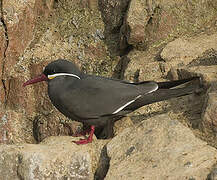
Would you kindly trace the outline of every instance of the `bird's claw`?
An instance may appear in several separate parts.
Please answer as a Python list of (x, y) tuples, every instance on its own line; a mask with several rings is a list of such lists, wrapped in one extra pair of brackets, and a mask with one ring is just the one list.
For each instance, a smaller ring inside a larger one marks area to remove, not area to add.
[(95, 128), (94, 126), (91, 126), (89, 133), (90, 131), (90, 133), (87, 139), (81, 139), (78, 141), (71, 141), (77, 144), (78, 145), (83, 144), (87, 144), (92, 142), (93, 138), (93, 136)]
[(78, 141), (71, 141), (78, 145), (91, 143), (92, 141), (92, 139), (90, 138), (86, 139), (81, 139)]

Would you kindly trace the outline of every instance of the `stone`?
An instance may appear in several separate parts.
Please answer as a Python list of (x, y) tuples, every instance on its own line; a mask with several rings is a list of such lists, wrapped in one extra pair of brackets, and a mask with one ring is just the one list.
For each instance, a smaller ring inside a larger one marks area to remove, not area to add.
[(0, 143), (4, 143), (9, 144), (26, 142), (28, 143), (35, 142), (35, 141), (32, 135), (33, 131), (32, 127), (32, 123), (28, 121), (28, 120), (22, 112), (18, 112), (11, 110), (6, 110), (5, 112), (1, 114), (0, 124), (1, 132), (0, 139)]
[(217, 169), (215, 166), (207, 177), (206, 180), (216, 180), (217, 178)]
[(46, 111), (41, 112), (41, 114), (36, 115), (33, 121), (33, 136), (36, 141), (38, 143), (51, 136), (72, 136), (78, 132), (82, 130), (82, 124), (78, 122), (74, 121), (71, 120), (67, 118), (55, 109), (54, 110), (45, 112)]
[[(126, 14), (124, 22), (121, 28), (123, 31), (121, 32), (122, 36), (121, 39), (126, 40), (127, 38), (127, 43), (138, 49), (144, 50), (148, 47), (160, 47), (180, 36), (195, 35), (204, 32), (216, 31), (216, 26), (215, 22), (216, 16), (216, 1), (205, 1), (197, 2), (191, 1), (191, 3), (187, 3), (183, 0), (177, 0), (169, 1), (171, 0), (161, 1), (150, 1), (132, 0), (129, 5), (128, 13)], [(196, 11), (200, 8), (200, 12)]]
[(156, 80), (158, 81), (162, 79), (164, 73), (161, 68), (160, 63), (156, 61), (154, 61), (154, 57), (151, 52), (147, 52), (135, 50), (132, 50), (127, 56), (128, 60), (129, 58), (129, 63), (128, 63), (124, 72), (124, 79), (131, 81), (139, 81)]
[[(20, 70), (16, 69), (16, 63), (18, 62), (18, 58), (24, 51), (33, 39), (33, 31), (36, 25), (36, 20), (39, 15), (43, 16), (45, 14), (43, 12), (49, 13), (51, 11), (47, 10), (43, 11), (46, 5), (42, 4), (40, 5), (41, 1), (29, 0), (31, 1), (5, 1), (3, 0), (1, 4), (1, 26), (0, 31), (1, 35), (3, 34), (0, 47), (1, 51), (0, 61), (1, 71), (0, 95), (1, 101), (1, 112), (0, 119), (6, 117), (7, 121), (6, 123), (1, 122), (1, 126), (3, 135), (0, 137), (0, 141), (5, 143), (20, 142), (22, 138), (22, 140), (27, 142), (34, 141), (32, 137), (32, 125), (30, 121), (27, 121), (28, 118), (24, 117), (25, 112), (30, 116), (34, 116), (32, 112), (34, 108), (34, 101), (32, 97), (31, 90), (23, 91), (22, 85), (26, 76)], [(28, 98), (28, 101), (24, 100)], [(17, 124), (18, 121), (21, 124)]]
[(131, 0), (118, 0), (120, 1), (112, 0), (100, 0), (98, 4), (99, 4), (99, 9), (101, 12), (102, 18), (105, 25), (105, 30), (104, 32), (105, 36), (105, 40), (109, 50), (113, 55), (122, 55), (126, 53), (128, 48), (128, 45), (126, 41), (122, 40), (123, 39), (121, 34), (120, 31), (122, 31), (121, 28), (123, 24), (124, 19), (127, 13), (128, 8), (130, 1)]
[(210, 91), (215, 91), (217, 88), (217, 83), (216, 85), (215, 81), (217, 77), (217, 73), (216, 68), (217, 70), (217, 65), (214, 65), (210, 66), (199, 66), (185, 67), (181, 67), (176, 69), (176, 72), (179, 77), (179, 78), (183, 78), (191, 76), (200, 76), (202, 79), (203, 85), (208, 88), (210, 88)]
[[(96, 1), (89, 3), (73, 1), (63, 3), (51, 0), (45, 2), (40, 0), (38, 1), (32, 0), (27, 2), (22, 0), (18, 2), (10, 1), (3, 1), (3, 11), (2, 15), (6, 28), (1, 25), (0, 33), (4, 35), (6, 29), (8, 38), (8, 47), (5, 46), (5, 37), (1, 35), (2, 41), (0, 46), (2, 54), (5, 55), (1, 60), (1, 76), (0, 86), (1, 110), (0, 119), (5, 116), (9, 117), (16, 117), (19, 119), (8, 119), (6, 124), (0, 122), (2, 130), (1, 141), (6, 143), (26, 142), (33, 143), (38, 142), (51, 135), (71, 135), (77, 130), (75, 126), (79, 125), (70, 121), (55, 110), (48, 97), (46, 83), (42, 83), (24, 88), (21, 86), (25, 81), (37, 75), (42, 73), (44, 67), (50, 62), (59, 58), (63, 58), (74, 61), (83, 71), (108, 76), (112, 76), (113, 71), (112, 67), (116, 65), (120, 58), (111, 57), (104, 41), (104, 24), (96, 5)], [(22, 122), (18, 127), (14, 126), (18, 122)], [(7, 141), (3, 140), (7, 135)], [(7, 114), (14, 114), (11, 116), (7, 116)]]
[(207, 97), (206, 98), (202, 115), (202, 121), (203, 129), (206, 133), (210, 133), (214, 135), (215, 137), (217, 134), (217, 102), (217, 93), (215, 92), (210, 92), (212, 93), (207, 93)]
[(127, 42), (134, 45), (136, 44), (140, 44), (144, 43), (146, 37), (145, 34), (145, 29), (148, 23), (150, 16), (152, 12), (148, 12), (151, 11), (147, 5), (145, 1), (137, 0), (132, 0), (130, 3), (128, 12), (126, 17), (126, 21), (124, 25), (122, 26), (129, 26), (130, 28), (130, 32), (128, 37), (127, 35)]
[(216, 47), (217, 41), (217, 33), (215, 33), (211, 35), (201, 35), (196, 37), (186, 38), (179, 38), (167, 44), (166, 46), (161, 53), (161, 57), (164, 61), (169, 62), (174, 61), (172, 62), (177, 62), (177, 63), (186, 65), (190, 63), (194, 60), (202, 56), (205, 51), (212, 49), (215, 51), (217, 51), (217, 45)]
[[(42, 4), (40, 5), (42, 6), (37, 5), (41, 3), (41, 1), (32, 0), (26, 1), (22, 0), (15, 3), (11, 0), (7, 0), (2, 2), (3, 6), (2, 8), (3, 10), (3, 14), (4, 22), (7, 28), (7, 32), (6, 32), (8, 39), (8, 48), (7, 46), (5, 61), (7, 62), (5, 65), (4, 69), (5, 73), (4, 73), (6, 77), (3, 78), (7, 79), (6, 78), (13, 69), (12, 68), (16, 63), (18, 59), (18, 58), (28, 45), (30, 44), (34, 37), (34, 32), (33, 32), (36, 25), (36, 19), (37, 19), (39, 15), (38, 13), (43, 16), (43, 10), (41, 9), (44, 9), (46, 5)], [(47, 14), (51, 11), (47, 10)]]
[(118, 135), (120, 133), (125, 129), (129, 127), (133, 126), (133, 123), (130, 117), (124, 117), (119, 120), (115, 122), (114, 127), (114, 135)]
[(105, 23), (108, 28), (110, 28), (110, 32), (111, 31), (115, 32), (116, 31), (120, 28), (123, 23), (123, 20), (124, 16), (126, 13), (127, 8), (130, 1), (128, 0), (114, 1), (116, 0), (101, 0), (103, 1), (99, 1), (100, 11), (102, 12), (102, 16)]
[(165, 47), (161, 53), (161, 57), (165, 62), (161, 64), (161, 68), (165, 70), (165, 74), (171, 79), (176, 79), (181, 78), (188, 77), (189, 74), (194, 75), (198, 75), (202, 76), (205, 81), (209, 81), (215, 78), (216, 74), (215, 71), (217, 63), (217, 56), (216, 37), (217, 33), (214, 33), (209, 35), (197, 35), (197, 36), (185, 39), (186, 38), (180, 38), (170, 43)]
[(34, 144), (28, 144), (6, 145), (0, 145), (0, 169), (1, 179), (15, 179), (30, 179), (28, 180), (40, 179), (88, 179), (86, 180), (93, 179), (94, 173), (97, 167), (97, 163), (99, 159), (100, 153), (97, 151), (100, 151), (102, 145), (97, 144), (94, 143), (83, 146), (79, 146), (72, 142), (72, 137), (52, 137), (48, 138), (38, 145)]
[(195, 137), (191, 130), (183, 125), (175, 119), (171, 119), (165, 114), (153, 117), (142, 122), (133, 127), (126, 129), (111, 140), (107, 145), (107, 152), (110, 159), (110, 167), (106, 176), (106, 180), (118, 178), (119, 179), (190, 179), (194, 178), (199, 180), (205, 179), (210, 172), (211, 167), (216, 163), (217, 153), (216, 149), (207, 145), (207, 143)]

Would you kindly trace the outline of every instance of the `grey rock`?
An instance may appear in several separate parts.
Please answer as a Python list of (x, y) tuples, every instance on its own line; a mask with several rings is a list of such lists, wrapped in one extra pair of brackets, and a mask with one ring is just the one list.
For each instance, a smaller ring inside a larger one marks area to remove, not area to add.
[(131, 179), (187, 179), (194, 178), (198, 180), (205, 179), (209, 173), (212, 166), (216, 163), (217, 153), (216, 149), (207, 145), (207, 143), (195, 137), (191, 130), (184, 126), (176, 120), (171, 119), (166, 115), (159, 115), (144, 121), (134, 127), (125, 129), (122, 133), (118, 135), (109, 142), (107, 146), (107, 152), (109, 157), (111, 158), (109, 171), (105, 179), (108, 180), (117, 178), (130, 180)]
[(86, 146), (79, 146), (72, 142), (72, 137), (67, 137), (62, 136), (58, 137), (50, 137), (46, 139), (40, 144), (31, 144), (9, 145), (0, 145), (0, 172), (1, 176), (0, 179), (15, 180), (22, 179), (26, 180), (61, 179), (80, 179), (85, 180), (93, 179), (94, 174), (99, 158), (102, 145), (98, 145), (93, 142), (93, 143)]

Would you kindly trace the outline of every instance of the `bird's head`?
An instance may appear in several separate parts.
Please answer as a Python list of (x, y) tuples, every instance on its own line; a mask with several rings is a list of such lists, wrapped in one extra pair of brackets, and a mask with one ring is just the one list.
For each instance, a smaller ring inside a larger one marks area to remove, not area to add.
[(59, 59), (57, 60), (52, 62), (47, 65), (44, 69), (43, 73), (34, 78), (27, 81), (23, 84), (24, 87), (28, 85), (43, 81), (49, 81), (55, 78), (55, 77), (67, 75), (67, 76), (71, 76), (75, 78), (80, 79), (81, 72), (77, 66), (73, 63), (69, 61), (61, 59)]

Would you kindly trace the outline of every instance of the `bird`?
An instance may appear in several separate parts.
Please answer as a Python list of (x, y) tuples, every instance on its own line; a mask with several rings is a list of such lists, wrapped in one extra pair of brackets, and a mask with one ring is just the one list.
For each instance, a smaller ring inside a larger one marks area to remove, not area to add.
[(106, 135), (111, 138), (114, 121), (143, 106), (172, 98), (188, 95), (194, 93), (198, 87), (195, 86), (175, 87), (200, 78), (198, 76), (185, 79), (161, 82), (150, 81), (136, 82), (129, 82), (129, 81), (89, 74), (83, 72), (71, 61), (63, 59), (58, 59), (51, 62), (46, 66), (41, 74), (34, 78), (27, 81), (23, 84), (24, 87), (28, 85), (43, 81), (46, 81), (48, 85), (48, 95), (52, 103), (62, 114), (71, 119), (80, 122), (89, 127), (87, 130), (80, 134), (81, 135), (90, 134), (86, 139), (81, 139), (78, 141), (72, 141), (78, 144), (86, 144), (92, 142), (94, 133), (97, 127), (103, 127)]

